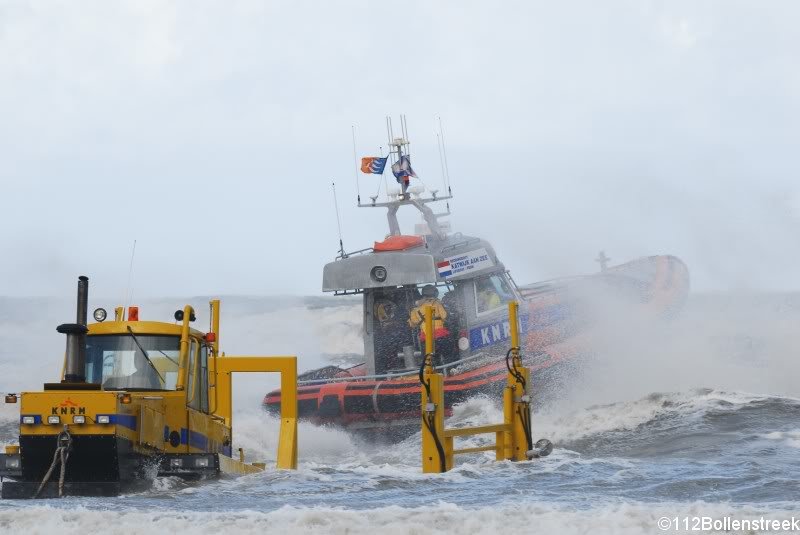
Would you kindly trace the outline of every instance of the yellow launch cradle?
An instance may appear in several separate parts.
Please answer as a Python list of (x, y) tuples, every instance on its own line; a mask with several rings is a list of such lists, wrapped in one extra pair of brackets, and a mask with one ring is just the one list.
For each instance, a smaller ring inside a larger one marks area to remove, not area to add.
[(76, 323), (59, 325), (57, 331), (67, 335), (67, 348), (60, 382), (45, 384), (42, 391), (6, 395), (6, 403), (20, 403), (19, 445), (8, 447), (0, 457), (1, 498), (59, 497), (66, 495), (117, 495), (132, 485), (151, 479), (156, 473), (193, 479), (260, 472), (266, 467), (261, 463), (245, 464), (241, 450), (235, 459), (232, 454), (232, 375), (241, 372), (274, 372), (281, 373), (282, 403), (276, 467), (280, 469), (297, 469), (297, 365), (295, 356), (227, 356), (220, 352), (220, 300), (210, 301), (210, 330), (206, 334), (191, 327), (196, 311), (188, 305), (175, 313), (175, 322), (139, 321), (138, 307), (116, 309), (113, 321), (106, 321), (105, 309), (94, 310), (95, 323), (87, 324), (88, 278), (78, 279), (78, 310)]
[[(444, 422), (444, 379), (442, 374), (436, 373), (433, 367), (433, 357), (435, 353), (434, 336), (427, 335), (425, 341), (425, 355), (420, 372), (422, 412), (422, 465), (424, 473), (442, 473), (452, 469), (455, 455), (495, 450), (496, 460), (525, 460), (547, 456), (553, 450), (550, 441), (543, 439), (533, 444), (531, 439), (530, 390), (530, 370), (522, 364), (520, 352), (518, 313), (518, 302), (512, 301), (508, 305), (512, 347), (505, 356), (508, 373), (507, 384), (503, 392), (504, 419), (502, 423), (491, 425), (446, 429)], [(495, 433), (495, 444), (486, 446), (456, 449), (454, 445), (454, 437)], [(424, 310), (426, 333), (433, 333), (434, 310), (432, 305), (427, 305)]]

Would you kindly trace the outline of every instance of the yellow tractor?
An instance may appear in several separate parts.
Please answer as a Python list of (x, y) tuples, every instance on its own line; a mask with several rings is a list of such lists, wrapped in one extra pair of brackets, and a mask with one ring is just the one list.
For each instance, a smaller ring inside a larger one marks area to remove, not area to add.
[(172, 475), (196, 480), (226, 474), (245, 474), (264, 470), (264, 463), (246, 464), (241, 449), (234, 458), (232, 447), (232, 372), (280, 372), (283, 392), (277, 465), (281, 469), (297, 468), (297, 444), (296, 357), (234, 357), (219, 352), (220, 300), (210, 301), (211, 327), (206, 334), (192, 327), (196, 312), (188, 305), (174, 313), (175, 322), (140, 321), (138, 307), (116, 307), (113, 321), (108, 321), (105, 309), (94, 310), (95, 323), (87, 324), (88, 278), (83, 276), (78, 280), (77, 323), (59, 325), (57, 331), (67, 336), (61, 382), (45, 383), (42, 391), (6, 395), (6, 403), (20, 403), (19, 445), (7, 446), (4, 454), (0, 454), (0, 478), (3, 498), (28, 498), (72, 495), (113, 496), (130, 489), (149, 485), (154, 477)]

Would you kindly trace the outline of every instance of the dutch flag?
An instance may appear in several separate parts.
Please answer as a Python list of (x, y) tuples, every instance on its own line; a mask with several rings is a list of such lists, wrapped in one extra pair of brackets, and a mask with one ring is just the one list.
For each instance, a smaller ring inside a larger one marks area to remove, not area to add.
[(438, 273), (440, 277), (445, 278), (452, 275), (452, 271), (451, 266), (449, 261), (438, 262), (437, 265)]

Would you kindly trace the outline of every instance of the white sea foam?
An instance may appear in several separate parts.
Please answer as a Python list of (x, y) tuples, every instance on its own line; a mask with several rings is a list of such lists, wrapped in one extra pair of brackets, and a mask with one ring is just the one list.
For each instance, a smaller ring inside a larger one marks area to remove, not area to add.
[(156, 511), (152, 512), (69, 509), (37, 505), (10, 510), (0, 510), (0, 530), (10, 535), (24, 534), (31, 535), (58, 533), (62, 535), (83, 535), (87, 533), (101, 533), (135, 535), (150, 535), (184, 533), (210, 534), (229, 533), (261, 535), (265, 533), (315, 533), (355, 535), (379, 533), (387, 535), (445, 533), (495, 534), (501, 532), (513, 532), (530, 534), (552, 534), (635, 535), (659, 532), (657, 525), (659, 518), (703, 516), (720, 519), (727, 515), (737, 519), (756, 519), (762, 516), (771, 520), (790, 519), (791, 513), (779, 510), (761, 510), (706, 503), (649, 505), (641, 504), (624, 504), (604, 506), (575, 511), (554, 505), (532, 503), (514, 507), (510, 506), (469, 509), (449, 503), (439, 503), (428, 507), (410, 508), (391, 506), (362, 511), (328, 508), (298, 508), (287, 506), (266, 513), (252, 510), (231, 512)]
[[(259, 409), (249, 408), (238, 410), (234, 415), (234, 428), (233, 443), (234, 449), (243, 448), (247, 457), (251, 460), (270, 461), (275, 459), (279, 436), (280, 420)], [(351, 436), (345, 432), (336, 428), (316, 426), (305, 422), (300, 422), (298, 430), (298, 456), (305, 462), (327, 462), (341, 458), (345, 455), (358, 451)]]
[(789, 431), (777, 431), (761, 435), (761, 437), (768, 440), (781, 442), (793, 448), (800, 448), (800, 429), (796, 429)]
[[(753, 402), (770, 399), (771, 396), (741, 392), (729, 392), (708, 389), (669, 393), (654, 393), (637, 400), (600, 405), (564, 412), (549, 412), (534, 416), (534, 429), (557, 442), (564, 442), (615, 430), (631, 430), (656, 418), (673, 415), (686, 419), (699, 417), (711, 410), (721, 410), (734, 411)], [(787, 401), (793, 398), (780, 398)]]
[(364, 349), (362, 319), (362, 308), (360, 304), (315, 309), (313, 326), (316, 336), (320, 339), (325, 352), (330, 355), (341, 354), (363, 354)]
[(19, 404), (4, 404), (0, 404), (0, 423), (7, 423), (14, 422), (18, 421), (19, 417)]
[[(595, 406), (563, 413), (535, 414), (533, 418), (533, 439), (548, 438), (558, 446), (547, 462), (547, 469), (557, 470), (564, 464), (614, 463), (624, 469), (626, 463), (617, 459), (584, 459), (579, 455), (564, 448), (561, 444), (611, 431), (629, 431), (658, 418), (674, 416), (685, 422), (701, 417), (709, 411), (735, 411), (753, 402), (766, 400), (771, 397), (755, 394), (706, 390), (694, 390), (686, 392), (653, 394), (638, 400)], [(333, 466), (339, 469), (380, 476), (401, 474), (408, 478), (419, 472), (418, 460), (420, 437), (419, 432), (390, 447), (380, 445), (362, 444), (345, 431), (331, 427), (320, 427), (301, 422), (299, 430), (300, 463), (309, 467)], [(249, 409), (236, 412), (234, 442), (236, 447), (243, 447), (250, 458), (272, 461), (277, 447), (279, 423), (277, 419), (259, 410)], [(454, 406), (453, 414), (446, 422), (447, 427), (475, 426), (501, 422), (504, 416), (498, 402), (485, 396), (477, 396)], [(484, 452), (459, 458), (459, 468), (469, 470), (494, 461), (494, 452)], [(457, 438), (457, 447), (474, 447), (493, 443), (494, 436), (489, 434)], [(783, 433), (779, 436), (773, 433), (765, 438), (786, 440), (792, 446), (796, 440), (800, 445), (800, 434)]]

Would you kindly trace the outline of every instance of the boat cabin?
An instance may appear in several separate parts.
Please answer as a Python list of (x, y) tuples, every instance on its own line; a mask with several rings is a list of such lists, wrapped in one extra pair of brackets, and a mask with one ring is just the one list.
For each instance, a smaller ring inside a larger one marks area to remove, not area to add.
[[(435, 235), (417, 236), (393, 235), (368, 250), (350, 255), (343, 255), (325, 266), (323, 274), (323, 291), (339, 294), (363, 293), (363, 322), (367, 375), (406, 371), (419, 366), (424, 339), (419, 326), (411, 317), (416, 307), (425, 299), (424, 292), (431, 293), (427, 286), (434, 286), (445, 315), (436, 326), (437, 355), (441, 364), (459, 360), (490, 344), (493, 338), (506, 339), (507, 301), (520, 298), (515, 285), (490, 244), (485, 240), (456, 233), (442, 238)], [(490, 329), (494, 324), (501, 333), (499, 337)], [(475, 327), (486, 325), (484, 333)]]
[[(410, 185), (410, 179), (418, 177), (411, 168), (405, 118), (401, 117), (403, 137), (394, 138), (391, 120), (387, 118), (390, 153), (386, 158), (366, 158), (362, 160), (361, 172), (382, 175), (388, 158), (393, 157), (392, 170), (400, 189), (386, 192), (386, 202), (378, 202), (378, 196), (370, 197), (371, 202), (363, 203), (358, 197), (358, 206), (364, 208), (386, 208), (389, 231), (387, 238), (368, 249), (346, 254), (342, 245), (338, 258), (324, 267), (322, 291), (343, 295), (363, 294), (363, 325), (367, 376), (407, 372), (419, 366), (426, 333), (420, 331), (422, 316), (417, 306), (435, 303), (434, 335), (436, 339), (436, 354), (442, 364), (452, 363), (496, 344), (505, 343), (510, 337), (506, 302), (521, 298), (519, 291), (490, 244), (483, 239), (450, 232), (448, 222), (439, 219), (450, 215), (449, 202), (445, 213), (434, 213), (429, 204), (452, 200), (448, 176), (445, 196), (438, 195), (438, 191)], [(402, 234), (397, 216), (400, 207), (412, 207), (418, 211), (423, 221), (417, 225), (414, 235)]]

